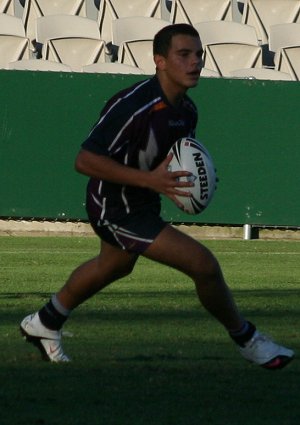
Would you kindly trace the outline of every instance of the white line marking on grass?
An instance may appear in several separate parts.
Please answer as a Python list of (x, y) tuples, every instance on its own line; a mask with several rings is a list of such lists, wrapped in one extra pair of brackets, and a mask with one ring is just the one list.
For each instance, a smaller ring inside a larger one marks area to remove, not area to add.
[(54, 249), (52, 250), (43, 250), (43, 251), (36, 249), (29, 249), (25, 250), (12, 251), (4, 250), (0, 250), (0, 254), (18, 255), (22, 254), (30, 254), (34, 253), (35, 255), (44, 254), (57, 254), (62, 255), (60, 254), (66, 255), (73, 254), (71, 255), (78, 254), (91, 254), (91, 251), (59, 251)]
[(226, 255), (226, 254), (233, 255), (256, 255), (296, 255), (300, 255), (300, 252), (263, 252), (259, 251), (255, 252), (234, 251), (214, 251), (214, 253)]
[[(91, 254), (94, 252), (93, 250), (89, 251), (81, 251), (75, 250), (71, 251), (59, 250), (55, 249), (55, 248), (47, 250), (42, 250), (31, 248), (23, 250), (0, 250), (0, 254), (18, 255), (29, 254), (35, 253), (35, 255), (44, 254), (74, 255), (74, 254), (87, 255)], [(274, 251), (276, 252), (268, 251), (270, 252), (264, 251), (222, 251), (214, 250), (213, 252), (217, 254), (228, 255), (287, 255), (300, 255), (300, 250), (299, 252), (295, 251), (280, 252)]]

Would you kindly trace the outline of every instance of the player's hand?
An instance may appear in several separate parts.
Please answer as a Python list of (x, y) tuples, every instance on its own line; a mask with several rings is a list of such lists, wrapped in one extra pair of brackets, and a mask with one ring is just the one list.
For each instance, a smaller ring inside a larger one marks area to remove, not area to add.
[(194, 183), (191, 181), (182, 181), (178, 179), (181, 177), (187, 177), (193, 175), (187, 171), (177, 171), (173, 172), (169, 171), (169, 165), (174, 154), (169, 154), (161, 164), (157, 168), (150, 172), (151, 174), (151, 189), (168, 197), (180, 207), (183, 207), (176, 197), (176, 195), (188, 197), (191, 196), (191, 192), (187, 190), (182, 190), (179, 188), (186, 188), (193, 187)]

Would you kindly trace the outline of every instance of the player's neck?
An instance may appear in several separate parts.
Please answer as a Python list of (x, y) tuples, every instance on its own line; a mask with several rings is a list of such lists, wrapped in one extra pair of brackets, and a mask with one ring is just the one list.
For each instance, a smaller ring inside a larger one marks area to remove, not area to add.
[(187, 89), (181, 86), (175, 84), (166, 79), (163, 78), (159, 75), (157, 75), (161, 88), (164, 94), (168, 101), (172, 106), (176, 108), (179, 107), (185, 94), (187, 90)]

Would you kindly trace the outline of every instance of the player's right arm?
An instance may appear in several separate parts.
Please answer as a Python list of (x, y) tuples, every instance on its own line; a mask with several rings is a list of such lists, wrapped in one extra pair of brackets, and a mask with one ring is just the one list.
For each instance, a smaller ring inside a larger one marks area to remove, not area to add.
[(179, 190), (183, 188), (191, 187), (194, 183), (177, 181), (179, 177), (190, 175), (190, 173), (185, 171), (180, 171), (172, 172), (168, 171), (168, 166), (173, 155), (168, 155), (162, 163), (158, 167), (151, 171), (147, 171), (138, 169), (124, 165), (105, 155), (99, 155), (82, 148), (76, 158), (75, 166), (76, 170), (80, 173), (96, 179), (103, 180), (118, 184), (147, 188), (166, 196), (178, 204), (178, 200), (174, 197), (177, 195), (182, 196), (190, 196), (190, 191)]

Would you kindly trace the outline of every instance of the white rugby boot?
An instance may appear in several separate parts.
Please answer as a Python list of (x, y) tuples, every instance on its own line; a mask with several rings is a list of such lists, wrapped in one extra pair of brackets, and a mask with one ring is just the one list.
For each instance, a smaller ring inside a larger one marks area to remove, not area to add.
[(48, 329), (41, 322), (38, 313), (34, 313), (24, 318), (20, 325), (20, 329), (22, 334), (27, 341), (33, 344), (40, 350), (43, 360), (49, 361), (57, 363), (70, 361), (69, 357), (64, 353), (62, 348), (61, 341), (62, 332)]
[(256, 330), (251, 340), (246, 343), (244, 347), (239, 347), (239, 351), (244, 358), (249, 361), (271, 370), (280, 369), (287, 365), (294, 357), (294, 353), (292, 350), (285, 347), (277, 344), (268, 337), (259, 333)]

